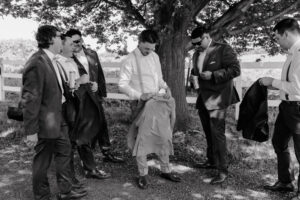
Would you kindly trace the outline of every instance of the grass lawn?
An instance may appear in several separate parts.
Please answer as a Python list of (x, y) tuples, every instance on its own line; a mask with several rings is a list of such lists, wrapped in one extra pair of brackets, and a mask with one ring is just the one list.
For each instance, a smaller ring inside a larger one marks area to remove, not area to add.
[[(85, 179), (82, 173), (78, 158), (76, 160), (78, 176), (85, 184), (89, 193), (87, 197), (82, 198), (88, 200), (140, 200), (144, 199), (153, 200), (168, 200), (227, 199), (254, 199), (278, 200), (287, 199), (293, 194), (285, 194), (268, 192), (263, 189), (262, 185), (275, 182), (277, 177), (276, 168), (276, 161), (274, 152), (270, 142), (260, 143), (242, 139), (241, 132), (237, 132), (235, 127), (237, 122), (234, 119), (234, 109), (230, 107), (227, 123), (227, 129), (226, 131), (230, 165), (229, 169), (230, 173), (228, 180), (223, 184), (218, 186), (213, 186), (209, 184), (210, 179), (216, 172), (213, 170), (205, 170), (195, 169), (193, 166), (195, 162), (205, 159), (206, 147), (206, 142), (197, 113), (193, 106), (190, 106), (191, 119), (189, 125), (189, 130), (184, 133), (179, 132), (175, 133), (173, 139), (175, 151), (175, 155), (171, 157), (171, 161), (173, 170), (180, 174), (183, 179), (181, 183), (173, 183), (167, 182), (159, 178), (159, 172), (157, 162), (154, 155), (149, 156), (150, 172), (149, 170), (150, 186), (147, 190), (142, 190), (138, 189), (135, 181), (137, 176), (137, 170), (135, 162), (127, 148), (126, 143), (126, 134), (130, 124), (130, 111), (128, 102), (115, 100), (107, 100), (104, 105), (112, 141), (112, 145), (114, 153), (125, 158), (126, 164), (117, 164), (103, 163), (101, 153), (97, 147), (95, 157), (100, 168), (112, 173), (113, 178), (106, 180), (95, 180)], [(14, 121), (8, 120), (6, 116), (6, 110), (8, 105), (15, 104), (15, 102), (2, 102), (0, 105), (0, 135), (8, 135), (5, 137), (0, 137), (0, 163), (2, 167), (0, 169), (0, 199), (11, 200), (28, 200), (33, 199), (31, 184), (31, 162), (34, 153), (32, 149), (28, 149), (22, 142), (23, 135), (22, 124)], [(55, 170), (53, 165), (49, 174), (51, 185), (51, 189), (53, 194), (57, 193), (55, 178)], [(269, 114), (270, 118), (270, 126), (272, 132), (274, 119), (277, 112), (277, 108), (270, 108)], [(293, 157), (293, 165), (296, 161)]]

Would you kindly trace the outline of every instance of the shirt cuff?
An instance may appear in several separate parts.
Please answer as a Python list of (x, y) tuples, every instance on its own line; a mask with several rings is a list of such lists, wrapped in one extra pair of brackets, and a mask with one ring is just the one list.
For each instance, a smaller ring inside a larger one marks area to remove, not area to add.
[(279, 89), (281, 89), (281, 80), (273, 79), (272, 83), (272, 87)]

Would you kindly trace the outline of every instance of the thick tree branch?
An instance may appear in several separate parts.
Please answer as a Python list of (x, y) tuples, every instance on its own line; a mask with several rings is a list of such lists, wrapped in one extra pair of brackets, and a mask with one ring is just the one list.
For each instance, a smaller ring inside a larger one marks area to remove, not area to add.
[(272, 23), (272, 22), (286, 14), (295, 9), (298, 3), (296, 0), (296, 2), (292, 4), (284, 9), (280, 11), (279, 11), (272, 16), (268, 18), (263, 19), (258, 21), (253, 21), (253, 23), (249, 25), (242, 28), (237, 29), (227, 32), (231, 35), (234, 35), (242, 33), (247, 31), (257, 26), (259, 26)]
[(216, 21), (214, 23), (211, 28), (214, 30), (221, 29), (225, 28), (232, 24), (234, 24), (239, 21), (242, 16), (244, 16), (245, 13), (249, 8), (254, 1), (255, 0), (242, 0), (238, 3), (237, 3), (231, 7)]
[(193, 10), (193, 21), (197, 24), (201, 23), (197, 20), (198, 13), (199, 14), (204, 7), (211, 1), (209, 0), (193, 0), (192, 2), (193, 8), (192, 6)]
[(122, 10), (126, 13), (126, 12), (130, 14), (139, 22), (146, 28), (149, 28), (149, 26), (146, 22), (145, 18), (141, 15), (137, 8), (132, 4), (131, 0), (123, 0), (124, 4), (125, 2), (126, 8)]

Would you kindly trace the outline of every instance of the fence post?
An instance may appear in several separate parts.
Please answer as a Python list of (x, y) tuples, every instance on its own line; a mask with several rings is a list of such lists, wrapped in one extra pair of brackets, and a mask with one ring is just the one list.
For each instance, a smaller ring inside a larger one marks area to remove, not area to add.
[[(235, 78), (235, 86), (240, 99), (241, 101), (242, 97), (242, 81), (241, 74), (240, 76)], [(237, 121), (239, 114), (239, 110), (240, 102), (239, 102), (235, 104), (235, 118)]]
[(0, 62), (0, 101), (4, 101), (5, 99), (4, 85), (4, 81), (3, 72), (4, 74), (3, 67), (3, 66)]

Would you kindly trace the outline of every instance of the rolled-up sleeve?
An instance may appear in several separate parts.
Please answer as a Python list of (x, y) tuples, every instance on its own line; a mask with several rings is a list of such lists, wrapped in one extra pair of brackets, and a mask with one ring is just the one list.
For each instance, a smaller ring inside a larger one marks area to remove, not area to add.
[(128, 58), (124, 60), (121, 66), (120, 71), (120, 76), (118, 85), (119, 87), (120, 92), (121, 92), (127, 95), (130, 99), (134, 100), (136, 99), (140, 99), (142, 93), (134, 89), (130, 86), (131, 78), (132, 80), (133, 68), (133, 63), (129, 56)]

